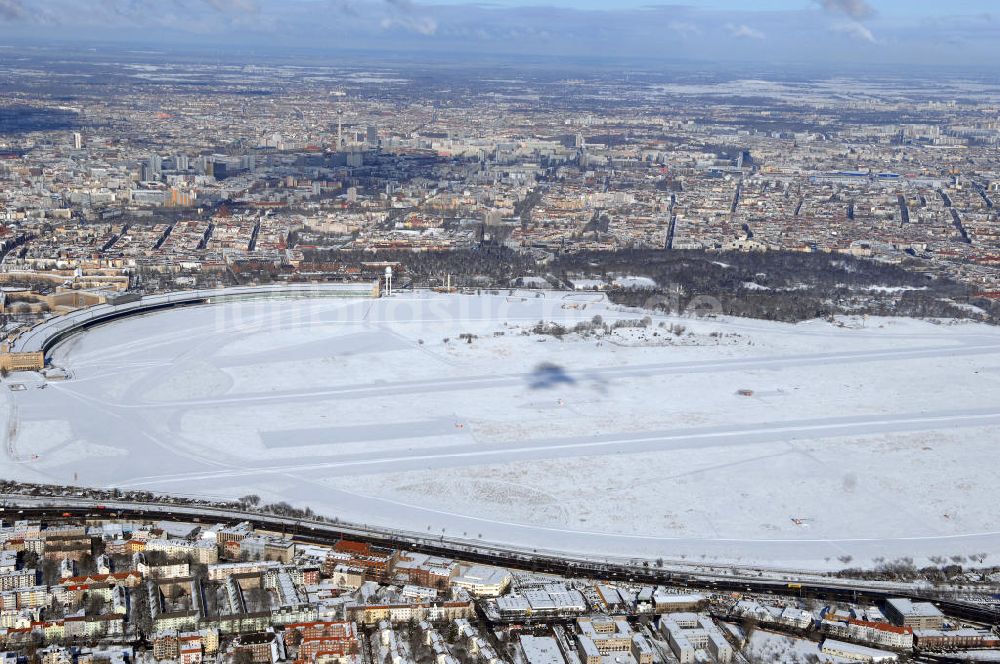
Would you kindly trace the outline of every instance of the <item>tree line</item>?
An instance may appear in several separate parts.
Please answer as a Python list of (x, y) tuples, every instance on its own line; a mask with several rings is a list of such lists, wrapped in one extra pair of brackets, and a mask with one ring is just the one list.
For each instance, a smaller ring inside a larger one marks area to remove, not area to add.
[[(839, 254), (780, 251), (761, 252), (669, 251), (642, 249), (564, 253), (524, 252), (501, 246), (480, 246), (461, 250), (417, 252), (403, 250), (365, 251), (312, 250), (309, 259), (355, 264), (367, 261), (397, 261), (403, 265), (403, 274), (396, 279), (399, 286), (409, 283), (422, 287), (442, 287), (449, 279), (453, 286), (469, 288), (508, 288), (520, 285), (525, 277), (541, 278), (546, 287), (564, 287), (573, 280), (588, 278), (603, 282), (612, 302), (628, 306), (685, 310), (700, 299), (712, 298), (721, 314), (790, 322), (845, 314), (934, 318), (980, 319), (991, 323), (1000, 323), (1000, 303), (977, 296), (973, 287), (926, 271), (927, 262), (909, 258), (897, 264)], [(625, 275), (651, 278), (656, 284), (654, 288), (615, 287), (614, 278)]]

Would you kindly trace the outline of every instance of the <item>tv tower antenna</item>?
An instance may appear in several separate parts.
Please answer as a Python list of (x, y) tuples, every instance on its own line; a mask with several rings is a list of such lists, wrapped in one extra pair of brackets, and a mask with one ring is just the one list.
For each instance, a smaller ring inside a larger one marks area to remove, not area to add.
[(343, 110), (338, 110), (337, 136), (337, 140), (336, 151), (338, 152), (342, 151), (343, 147), (342, 130), (342, 122)]

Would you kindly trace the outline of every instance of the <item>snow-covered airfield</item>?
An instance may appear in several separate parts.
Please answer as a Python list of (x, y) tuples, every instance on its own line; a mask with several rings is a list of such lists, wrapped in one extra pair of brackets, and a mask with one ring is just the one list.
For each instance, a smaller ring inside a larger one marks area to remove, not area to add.
[(380, 299), (307, 298), (234, 301), (136, 316), (80, 332), (53, 349), (53, 363), (71, 371), (71, 380), (41, 383), (23, 375), (9, 377), (0, 409), (4, 477), (226, 497), (257, 493), (267, 502), (283, 500), (344, 520), (577, 553), (811, 568), (874, 565), (876, 560), (990, 553), (987, 563), (1000, 559), (1000, 435), (1000, 330), (982, 325), (891, 319), (816, 321), (793, 325), (747, 320), (653, 316), (649, 328), (621, 328), (608, 335), (551, 337), (530, 332), (540, 319), (571, 325), (601, 315), (605, 322), (641, 318), (644, 313), (618, 309), (594, 294), (445, 295), (417, 292)]

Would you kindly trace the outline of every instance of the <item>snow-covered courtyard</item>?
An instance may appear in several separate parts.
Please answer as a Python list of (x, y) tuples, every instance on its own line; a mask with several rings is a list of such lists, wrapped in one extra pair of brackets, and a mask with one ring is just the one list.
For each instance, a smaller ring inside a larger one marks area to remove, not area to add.
[[(504, 293), (497, 295), (398, 294), (386, 299), (253, 299), (141, 315), (79, 333), (54, 348), (53, 363), (70, 371), (70, 380), (44, 382), (21, 374), (6, 378), (0, 426), (5, 435), (3, 476), (22, 480), (136, 488), (231, 498), (255, 492), (268, 502), (282, 500), (346, 520), (577, 553), (814, 568), (872, 565), (879, 560), (988, 553), (987, 563), (1000, 560), (1000, 514), (995, 470), (1000, 462), (1000, 330), (977, 324), (890, 319), (815, 321), (794, 325), (749, 320), (669, 317), (621, 310), (596, 293)], [(594, 332), (552, 335), (534, 329), (541, 320), (569, 327), (602, 317)]]

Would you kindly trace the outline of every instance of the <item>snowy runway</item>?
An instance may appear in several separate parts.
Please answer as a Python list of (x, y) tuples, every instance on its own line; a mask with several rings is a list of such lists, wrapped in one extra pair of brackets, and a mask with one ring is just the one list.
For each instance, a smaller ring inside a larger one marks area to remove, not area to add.
[(341, 519), (573, 552), (822, 568), (909, 556), (989, 554), (1000, 559), (1000, 520), (992, 469), (1000, 459), (1000, 331), (984, 326), (887, 319), (790, 325), (754, 321), (653, 317), (648, 327), (625, 326), (605, 335), (546, 336), (531, 331), (541, 319), (571, 326), (594, 318), (635, 321), (645, 314), (557, 295), (449, 296), (417, 293), (380, 300), (317, 299), (241, 301), (144, 315), (95, 328), (66, 340), (53, 351), (53, 362), (72, 371), (73, 379), (5, 393), (6, 477), (231, 497), (258, 492), (266, 501), (286, 500)]

